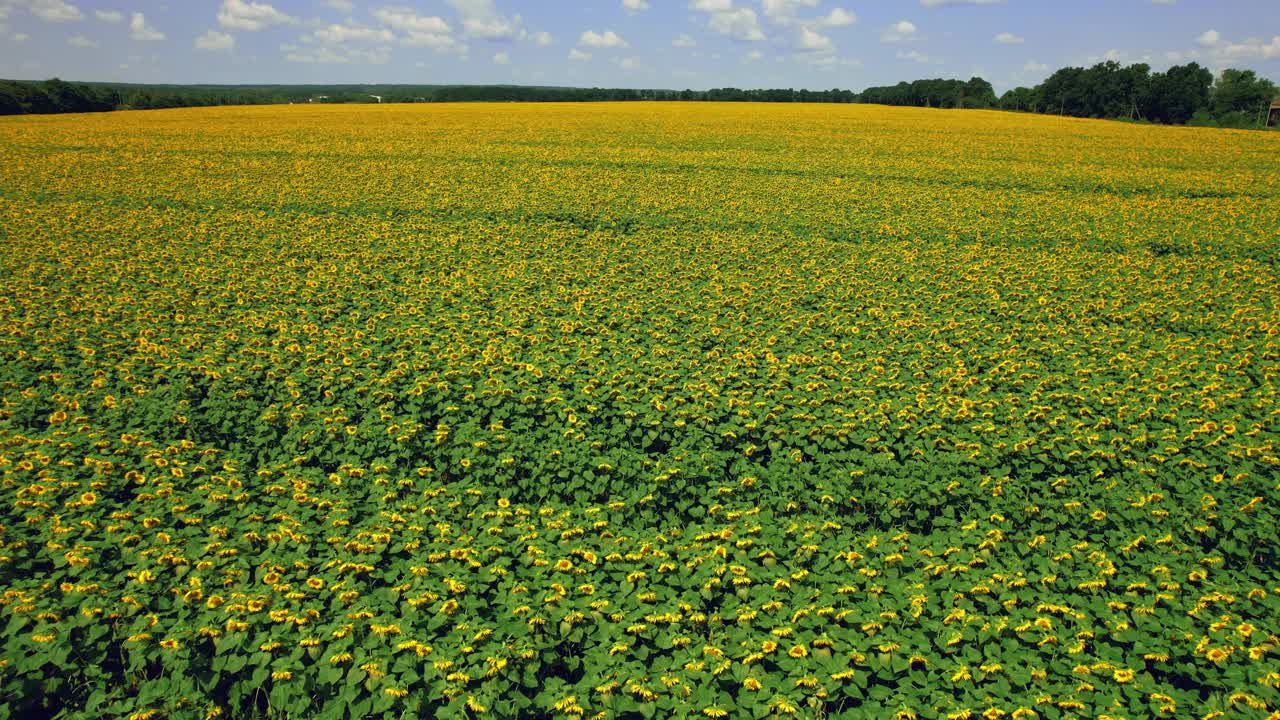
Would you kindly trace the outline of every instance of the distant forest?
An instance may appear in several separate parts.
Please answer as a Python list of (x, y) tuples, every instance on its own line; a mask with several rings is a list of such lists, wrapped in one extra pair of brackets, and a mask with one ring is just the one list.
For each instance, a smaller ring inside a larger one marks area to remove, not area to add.
[(844, 90), (765, 89), (655, 90), (518, 86), (388, 85), (153, 85), (94, 83), (70, 83), (57, 79), (38, 82), (0, 80), (0, 115), (81, 112), (225, 105), (308, 103), (512, 102), (683, 101), (871, 103), (904, 106), (993, 109), (1083, 117), (1254, 129), (1267, 124), (1269, 104), (1280, 92), (1275, 84), (1249, 70), (1226, 69), (1217, 77), (1196, 62), (1153, 73), (1148, 65), (1105, 62), (1090, 67), (1062, 67), (1036, 87), (1016, 87), (999, 96), (985, 79), (925, 79), (856, 91)]

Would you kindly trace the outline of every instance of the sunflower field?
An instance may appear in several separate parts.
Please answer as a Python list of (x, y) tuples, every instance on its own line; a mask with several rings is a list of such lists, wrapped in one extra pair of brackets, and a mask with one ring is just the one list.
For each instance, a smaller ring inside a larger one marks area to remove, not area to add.
[(869, 718), (971, 720), (1101, 718), (1280, 718), (1280, 135), (992, 113), (845, 105), (624, 104), (222, 108), (0, 119), (0, 716), (72, 718), (560, 718)]

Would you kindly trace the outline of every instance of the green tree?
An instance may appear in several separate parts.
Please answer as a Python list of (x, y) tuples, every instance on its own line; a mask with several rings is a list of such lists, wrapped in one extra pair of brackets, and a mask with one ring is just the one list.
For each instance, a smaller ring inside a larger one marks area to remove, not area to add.
[(974, 76), (964, 85), (965, 107), (980, 108), (988, 108), (995, 107), (997, 103), (997, 97), (991, 83), (980, 77)]
[(998, 108), (1005, 110), (1034, 112), (1037, 108), (1037, 93), (1031, 88), (1019, 86), (1007, 91), (1001, 96), (998, 102)]
[(14, 83), (7, 81), (0, 81), (0, 115), (13, 115), (22, 114), (26, 112), (20, 99), (24, 93), (21, 87)]
[(1148, 117), (1161, 122), (1180, 124), (1186, 123), (1197, 111), (1208, 107), (1213, 79), (1212, 73), (1207, 69), (1194, 62), (1186, 65), (1170, 67), (1165, 73), (1157, 74), (1151, 80), (1150, 105), (1147, 112)]
[(1260, 78), (1251, 70), (1225, 69), (1213, 85), (1209, 110), (1217, 122), (1223, 126), (1244, 127), (1257, 125), (1265, 121), (1265, 111), (1270, 102), (1277, 94), (1277, 85), (1266, 79)]

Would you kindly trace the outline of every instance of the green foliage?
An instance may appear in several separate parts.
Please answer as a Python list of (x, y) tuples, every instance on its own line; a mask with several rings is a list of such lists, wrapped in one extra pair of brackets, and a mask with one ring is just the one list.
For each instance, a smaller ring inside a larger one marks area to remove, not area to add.
[(1205, 109), (1200, 109), (1195, 112), (1192, 117), (1188, 119), (1187, 124), (1196, 127), (1220, 127), (1219, 122), (1209, 110)]
[(1266, 121), (1266, 112), (1273, 99), (1280, 97), (1280, 93), (1275, 84), (1265, 78), (1258, 78), (1253, 70), (1240, 70), (1227, 68), (1214, 83), (1211, 105), (1211, 111), (1220, 124), (1225, 127), (1257, 127)]
[(1040, 85), (1034, 88), (1016, 88), (1001, 99), (1001, 106), (1006, 109), (1037, 111), (1079, 117), (1133, 119), (1148, 119), (1156, 122), (1178, 124), (1186, 123), (1197, 109), (1208, 107), (1212, 74), (1195, 63), (1172, 67), (1164, 73), (1151, 74), (1147, 64), (1123, 66), (1113, 61), (1106, 61), (1087, 68), (1067, 67), (1056, 71)]
[(996, 105), (997, 100), (991, 84), (978, 76), (966, 82), (954, 79), (935, 79), (901, 82), (894, 86), (866, 88), (859, 96), (860, 101), (880, 104), (951, 108), (989, 108)]

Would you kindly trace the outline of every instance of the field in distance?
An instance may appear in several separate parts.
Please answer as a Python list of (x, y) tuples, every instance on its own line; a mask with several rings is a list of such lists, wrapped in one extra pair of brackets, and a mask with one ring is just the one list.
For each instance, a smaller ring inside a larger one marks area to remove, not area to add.
[(0, 715), (81, 718), (621, 718), (1268, 718), (1280, 710), (1280, 484), (1280, 135), (1005, 114), (861, 105), (629, 104), (221, 108), (0, 119)]

